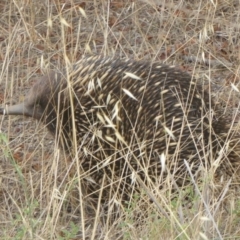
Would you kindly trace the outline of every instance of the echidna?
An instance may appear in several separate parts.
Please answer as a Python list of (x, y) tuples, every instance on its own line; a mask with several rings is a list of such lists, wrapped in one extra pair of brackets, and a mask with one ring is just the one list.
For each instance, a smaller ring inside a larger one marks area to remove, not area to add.
[(219, 137), (225, 130), (225, 124), (220, 117), (216, 117), (211, 109), (214, 105), (207, 92), (203, 90), (202, 85), (198, 85), (190, 75), (179, 70), (173, 66), (169, 66), (156, 63), (98, 57), (84, 58), (65, 71), (53, 71), (39, 79), (30, 91), (23, 103), (1, 109), (0, 113), (8, 115), (22, 115), (32, 117), (43, 122), (61, 144), (64, 150), (71, 154), (78, 154), (81, 168), (84, 172), (88, 172), (86, 180), (91, 185), (91, 189), (98, 190), (103, 186), (115, 189), (115, 193), (128, 195), (138, 184), (138, 177), (144, 182), (150, 181), (161, 182), (169, 173), (173, 176), (177, 184), (184, 185), (188, 175), (184, 161), (188, 162), (193, 174), (197, 171), (200, 166), (207, 166), (210, 162), (210, 158), (217, 152), (220, 141)]

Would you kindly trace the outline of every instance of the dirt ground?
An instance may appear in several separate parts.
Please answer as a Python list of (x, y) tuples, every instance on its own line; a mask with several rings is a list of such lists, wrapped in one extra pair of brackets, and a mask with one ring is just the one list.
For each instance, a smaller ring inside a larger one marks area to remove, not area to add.
[[(104, 0), (83, 1), (77, 0), (47, 0), (43, 1), (29, 0), (0, 0), (0, 101), (2, 105), (16, 103), (23, 100), (26, 93), (36, 80), (40, 76), (48, 69), (61, 68), (69, 62), (74, 63), (83, 56), (96, 54), (177, 65), (180, 69), (188, 72), (204, 85), (214, 99), (216, 104), (220, 105), (228, 123), (237, 126), (239, 119), (239, 74), (240, 52), (240, 0), (234, 0), (130, 0), (120, 0), (116, 1)], [(186, 193), (179, 192), (177, 198), (170, 197), (168, 189), (162, 190), (159, 205), (149, 207), (151, 217), (142, 225), (133, 221), (138, 207), (126, 213), (124, 218), (118, 220), (111, 224), (107, 221), (101, 221), (102, 215), (98, 218), (93, 218), (91, 201), (78, 203), (79, 193), (74, 185), (74, 167), (70, 167), (71, 163), (55, 145), (54, 139), (43, 125), (29, 118), (0, 116), (0, 151), (0, 239), (144, 239), (240, 239), (240, 197), (237, 183), (235, 188), (230, 188), (231, 179), (220, 181), (221, 188), (214, 183), (203, 185), (194, 196), (190, 191), (191, 207), (181, 204)]]

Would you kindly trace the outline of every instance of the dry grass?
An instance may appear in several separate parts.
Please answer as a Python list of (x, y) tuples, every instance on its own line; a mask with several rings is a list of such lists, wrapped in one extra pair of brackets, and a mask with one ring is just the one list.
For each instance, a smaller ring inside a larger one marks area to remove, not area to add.
[[(201, 0), (181, 1), (177, 0), (107, 1), (53, 0), (43, 1), (17, 0), (11, 1), (1, 0), (0, 5), (0, 61), (1, 65), (0, 86), (0, 98), (3, 104), (17, 102), (23, 99), (24, 94), (34, 82), (34, 77), (40, 76), (44, 70), (77, 61), (82, 55), (91, 54), (113, 55), (131, 58), (172, 63), (189, 72), (201, 81), (222, 106), (227, 120), (235, 126), (239, 119), (238, 89), (239, 81), (239, 26), (239, 0), (221, 0), (207, 1)], [(172, 186), (166, 180), (161, 190), (156, 190), (153, 197), (151, 193), (155, 189), (147, 189), (133, 199), (130, 207), (121, 210), (117, 219), (113, 221), (110, 216), (96, 203), (92, 202), (90, 198), (82, 199), (81, 194), (83, 190), (79, 185), (78, 161), (66, 158), (55, 146), (54, 140), (47, 132), (44, 126), (27, 118), (13, 117), (3, 117), (1, 123), (0, 145), (1, 155), (0, 159), (1, 173), (0, 198), (0, 239), (154, 239), (240, 239), (240, 197), (237, 183), (233, 186), (231, 179), (223, 179), (216, 181), (206, 169), (201, 172), (203, 181), (171, 193)], [(148, 205), (149, 193), (154, 203)]]

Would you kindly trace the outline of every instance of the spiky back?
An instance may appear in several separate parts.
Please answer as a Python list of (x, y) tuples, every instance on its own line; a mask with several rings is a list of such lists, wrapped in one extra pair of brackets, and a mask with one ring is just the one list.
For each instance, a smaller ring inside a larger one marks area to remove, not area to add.
[[(83, 59), (74, 65), (68, 73), (55, 75), (47, 80), (49, 96), (40, 102), (46, 111), (45, 120), (50, 131), (58, 134), (64, 143), (64, 149), (72, 149), (73, 143), (77, 143), (78, 151), (81, 155), (81, 165), (84, 172), (90, 172), (90, 176), (97, 186), (101, 186), (103, 179), (106, 185), (117, 179), (123, 178), (121, 185), (124, 185), (124, 189), (133, 189), (136, 174), (145, 181), (149, 174), (151, 180), (156, 181), (170, 173), (175, 175), (179, 185), (184, 184), (186, 172), (184, 159), (188, 161), (194, 174), (199, 166), (208, 164), (209, 149), (215, 149), (217, 140), (217, 135), (224, 131), (224, 124), (215, 119), (213, 112), (209, 113), (210, 105), (213, 106), (208, 94), (187, 74), (173, 67), (155, 63), (117, 60), (110, 58), (92, 57)], [(161, 154), (166, 155), (166, 164), (160, 161)]]

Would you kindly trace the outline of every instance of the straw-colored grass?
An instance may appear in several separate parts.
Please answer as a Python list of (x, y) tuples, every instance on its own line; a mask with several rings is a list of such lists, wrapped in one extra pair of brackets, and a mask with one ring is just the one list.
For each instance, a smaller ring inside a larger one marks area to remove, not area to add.
[[(2, 104), (11, 104), (21, 101), (27, 91), (35, 82), (35, 78), (42, 75), (46, 70), (74, 63), (84, 55), (98, 54), (123, 58), (142, 59), (174, 64), (187, 71), (205, 85), (207, 90), (223, 110), (227, 122), (231, 124), (231, 130), (236, 129), (239, 118), (239, 90), (239, 30), (240, 4), (238, 0), (194, 0), (188, 1), (172, 0), (112, 1), (49, 0), (43, 1), (27, 0), (0, 1), (0, 99)], [(0, 150), (0, 239), (133, 239), (240, 239), (240, 206), (239, 183), (229, 178), (215, 179), (211, 171), (203, 168), (199, 183), (192, 179), (190, 185), (172, 192), (172, 182), (168, 179), (162, 183), (162, 190), (142, 187), (142, 192), (136, 193), (128, 207), (120, 205), (120, 210), (113, 220), (110, 206), (107, 212), (98, 202), (92, 201), (91, 196), (83, 197), (84, 189), (79, 183), (80, 176), (78, 159), (70, 159), (57, 147), (53, 137), (49, 134), (43, 125), (30, 119), (21, 117), (1, 117)]]

